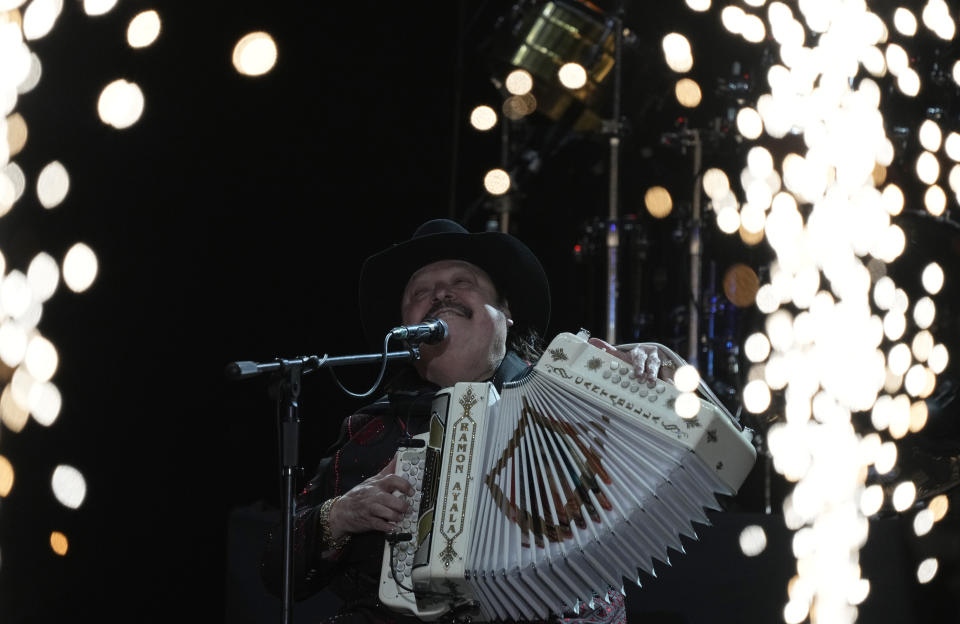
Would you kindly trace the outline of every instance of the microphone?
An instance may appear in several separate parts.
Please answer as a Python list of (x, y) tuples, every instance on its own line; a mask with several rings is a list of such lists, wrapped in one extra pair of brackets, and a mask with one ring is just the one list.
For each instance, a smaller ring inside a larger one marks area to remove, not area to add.
[(423, 322), (418, 324), (400, 326), (390, 330), (391, 337), (404, 340), (411, 344), (435, 344), (440, 342), (448, 336), (448, 326), (445, 321), (438, 319), (427, 319)]

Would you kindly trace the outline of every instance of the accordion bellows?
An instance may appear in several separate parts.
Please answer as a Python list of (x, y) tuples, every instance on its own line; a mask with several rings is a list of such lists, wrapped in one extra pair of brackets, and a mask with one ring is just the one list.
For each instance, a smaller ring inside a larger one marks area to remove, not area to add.
[(683, 552), (680, 535), (697, 538), (692, 523), (710, 524), (704, 509), (720, 509), (715, 494), (734, 495), (757, 459), (749, 434), (722, 407), (703, 399), (695, 417), (680, 418), (673, 407), (679, 392), (670, 382), (638, 380), (625, 362), (571, 334), (559, 334), (527, 377), (504, 386), (501, 396), (490, 383), (462, 383), (439, 392), (434, 401), (431, 426), (423, 456), (425, 465), (413, 538), (401, 554), (410, 557), (405, 577), (396, 547), (386, 546), (380, 598), (391, 607), (430, 620), (450, 611), (471, 612), (473, 619), (534, 620), (574, 612), (580, 604), (622, 589), (623, 579), (636, 580), (638, 569), (653, 573), (655, 559), (669, 563), (667, 547)]

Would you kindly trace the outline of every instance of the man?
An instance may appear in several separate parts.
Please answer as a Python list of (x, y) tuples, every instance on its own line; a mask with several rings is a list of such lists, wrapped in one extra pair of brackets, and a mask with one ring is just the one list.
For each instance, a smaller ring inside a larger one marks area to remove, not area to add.
[[(416, 621), (390, 611), (377, 601), (385, 533), (393, 532), (407, 510), (406, 500), (394, 493), (414, 494), (406, 480), (394, 475), (396, 449), (402, 439), (427, 431), (432, 398), (437, 390), (465, 381), (490, 381), (498, 388), (521, 375), (537, 359), (550, 314), (549, 284), (540, 262), (524, 244), (512, 236), (498, 232), (470, 233), (454, 222), (440, 218), (421, 225), (410, 239), (368, 258), (361, 272), (359, 299), (364, 330), (371, 344), (380, 347), (388, 330), (401, 324), (416, 324), (428, 318), (442, 318), (449, 326), (449, 336), (438, 344), (421, 346), (421, 358), (386, 384), (386, 396), (345, 419), (340, 436), (297, 501), (295, 525), (295, 594), (299, 599), (328, 586), (344, 601), (336, 620), (363, 622), (393, 622)], [(278, 592), (281, 575), (282, 550), (278, 531), (273, 532), (264, 557), (263, 576), (267, 585)], [(636, 349), (630, 354), (619, 354), (644, 376), (655, 377), (660, 367), (656, 349)], [(593, 343), (615, 353), (617, 349), (599, 340)]]

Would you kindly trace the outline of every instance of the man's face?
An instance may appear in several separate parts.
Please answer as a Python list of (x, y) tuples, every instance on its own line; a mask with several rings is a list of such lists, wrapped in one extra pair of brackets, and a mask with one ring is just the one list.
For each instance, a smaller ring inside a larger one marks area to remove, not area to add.
[(497, 290), (489, 277), (482, 269), (468, 262), (456, 260), (444, 260), (427, 265), (415, 272), (406, 285), (401, 304), (401, 315), (403, 324), (416, 324), (427, 318), (442, 318), (449, 326), (449, 338), (436, 345), (422, 345), (421, 359), (414, 364), (421, 376), (445, 388), (458, 382), (486, 380), (490, 377), (504, 357), (507, 328), (512, 324), (507, 306), (499, 301)]

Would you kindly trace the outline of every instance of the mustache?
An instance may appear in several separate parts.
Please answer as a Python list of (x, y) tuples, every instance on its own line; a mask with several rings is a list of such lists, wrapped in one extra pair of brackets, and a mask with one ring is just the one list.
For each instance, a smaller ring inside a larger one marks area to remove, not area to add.
[(449, 301), (437, 302), (430, 308), (424, 317), (424, 319), (431, 318), (443, 311), (450, 310), (463, 316), (468, 319), (472, 318), (473, 314), (472, 310), (466, 306), (457, 302)]

